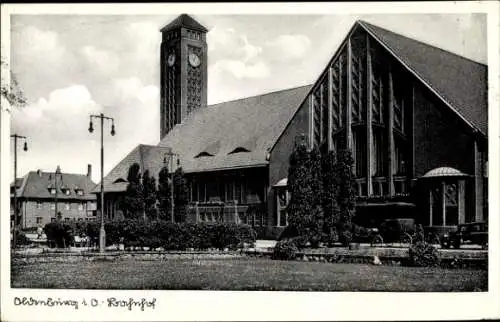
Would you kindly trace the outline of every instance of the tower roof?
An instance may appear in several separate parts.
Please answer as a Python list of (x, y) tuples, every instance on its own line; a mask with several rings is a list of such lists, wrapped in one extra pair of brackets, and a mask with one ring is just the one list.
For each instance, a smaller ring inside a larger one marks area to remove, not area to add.
[(208, 29), (206, 28), (189, 15), (185, 14), (182, 14), (161, 29), (159, 30), (162, 32), (182, 27), (199, 31), (204, 32), (208, 32)]

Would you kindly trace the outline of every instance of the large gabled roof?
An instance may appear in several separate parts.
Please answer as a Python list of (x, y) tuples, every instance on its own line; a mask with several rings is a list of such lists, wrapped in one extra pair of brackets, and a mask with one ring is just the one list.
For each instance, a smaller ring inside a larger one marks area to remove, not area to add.
[(181, 124), (177, 124), (161, 141), (158, 145), (172, 148), (174, 152), (180, 155), (183, 168), (185, 172), (197, 172), (230, 169), (245, 167), (263, 166), (268, 164), (267, 155), (270, 149), (281, 134), (307, 95), (311, 87), (311, 85), (299, 87), (236, 100), (213, 105), (200, 109), (186, 118)]
[[(179, 155), (180, 165), (186, 173), (264, 166), (268, 164), (267, 155), (269, 150), (284, 130), (312, 86), (309, 85), (216, 104), (200, 109), (188, 116), (181, 124), (177, 124), (161, 141), (158, 146), (144, 145), (139, 145), (130, 152), (104, 179), (104, 192), (117, 192), (126, 191), (128, 170), (132, 164), (137, 163), (141, 166), (141, 171), (149, 170), (151, 175), (157, 177), (162, 167), (165, 153), (172, 151)], [(96, 193), (101, 192), (99, 183), (92, 192)]]
[(203, 32), (208, 32), (208, 29), (206, 28), (190, 16), (186, 14), (181, 14), (181, 15), (165, 26), (159, 30), (162, 32), (182, 27), (186, 28)]
[(488, 129), (487, 110), (487, 66), (442, 49), (404, 36), (363, 21), (357, 21), (361, 26), (407, 68), (414, 74), (437, 95), (465, 121), (476, 130), (487, 136)]
[[(91, 192), (95, 185), (95, 184), (87, 175), (70, 173), (62, 173), (60, 177), (58, 174), (57, 180), (58, 194), (57, 198), (61, 200), (95, 200), (96, 196)], [(22, 183), (18, 191), (18, 197), (42, 199), (54, 199), (55, 195), (50, 193), (50, 188), (55, 187), (55, 176), (54, 172), (30, 171), (23, 179)], [(70, 193), (69, 195), (62, 193), (61, 188), (68, 188)], [(80, 189), (83, 190), (83, 195), (78, 195), (76, 191)]]

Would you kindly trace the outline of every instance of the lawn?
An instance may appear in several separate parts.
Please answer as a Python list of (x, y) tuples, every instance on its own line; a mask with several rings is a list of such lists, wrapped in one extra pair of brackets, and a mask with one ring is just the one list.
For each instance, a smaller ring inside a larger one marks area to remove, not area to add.
[(12, 288), (59, 288), (82, 289), (108, 289), (203, 290), (262, 290), (301, 291), (412, 291), (416, 292), (427, 291), (487, 291), (487, 270), (459, 269), (423, 268), (392, 266), (377, 266), (365, 264), (338, 264), (294, 261), (290, 262), (261, 259), (245, 259), (175, 259), (152, 261), (141, 261), (130, 259), (122, 259), (111, 261), (89, 261), (21, 264), (12, 264)]

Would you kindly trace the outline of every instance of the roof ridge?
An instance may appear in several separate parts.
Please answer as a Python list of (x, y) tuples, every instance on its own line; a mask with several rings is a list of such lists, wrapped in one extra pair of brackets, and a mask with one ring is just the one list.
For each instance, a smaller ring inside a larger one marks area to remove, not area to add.
[(418, 40), (412, 37), (407, 36), (379, 26), (364, 20), (358, 19), (360, 20), (356, 20), (356, 22), (366, 28), (375, 27), (381, 29), (385, 31), (411, 40), (418, 43), (428, 46), (459, 58), (467, 60), (473, 63), (488, 67), (488, 65), (456, 53), (428, 43), (420, 40)]
[(213, 107), (217, 105), (221, 105), (227, 103), (235, 102), (244, 100), (252, 98), (260, 97), (274, 94), (287, 91), (296, 90), (300, 88), (302, 88), (314, 85), (315, 84), (306, 84), (308, 85), (303, 85), (284, 89), (280, 90), (277, 90), (260, 94), (244, 97), (230, 100), (221, 102), (215, 104), (207, 105), (207, 107)]

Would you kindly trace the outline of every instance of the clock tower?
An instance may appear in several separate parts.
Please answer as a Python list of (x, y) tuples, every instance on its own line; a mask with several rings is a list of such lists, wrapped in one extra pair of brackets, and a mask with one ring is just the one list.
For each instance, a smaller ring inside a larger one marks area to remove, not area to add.
[(206, 107), (207, 103), (207, 48), (206, 37), (207, 29), (187, 14), (182, 14), (160, 30), (162, 34), (161, 53), (160, 61), (161, 67), (161, 77), (160, 136), (160, 140), (177, 124), (181, 123), (189, 114), (200, 108)]

